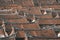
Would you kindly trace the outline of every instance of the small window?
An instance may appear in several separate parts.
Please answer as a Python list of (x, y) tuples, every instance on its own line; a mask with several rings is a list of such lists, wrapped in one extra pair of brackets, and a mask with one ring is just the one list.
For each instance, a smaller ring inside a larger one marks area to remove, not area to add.
[(29, 31), (25, 31), (26, 35), (29, 39), (30, 36), (31, 38), (32, 36)]
[(52, 12), (52, 17), (55, 18), (59, 18), (59, 14), (55, 12)]
[(32, 20), (30, 19), (26, 19), (29, 21), (30, 24)]
[(5, 1), (4, 0), (0, 0), (0, 6), (6, 6), (7, 5)]
[(57, 14), (54, 12), (52, 12), (52, 17), (55, 18)]
[(48, 11), (44, 10), (41, 10), (42, 15), (44, 15), (48, 14)]
[(23, 16), (24, 14), (24, 12), (23, 11), (19, 11), (19, 15)]
[(44, 11), (45, 10), (41, 10), (42, 15), (43, 15)]
[(0, 23), (0, 26), (2, 26), (2, 23)]
[(60, 3), (60, 0), (56, 0), (57, 3)]
[(55, 2), (55, 0), (46, 0), (47, 2), (47, 4), (54, 4)]
[(43, 24), (39, 24), (39, 25), (41, 29), (45, 29), (46, 27), (47, 26)]
[(52, 29), (53, 25), (51, 24), (39, 24), (40, 28), (43, 29)]
[(19, 6), (22, 1), (23, 0), (14, 0), (15, 5), (16, 4), (19, 4)]
[(47, 11), (43, 11), (45, 12), (42, 14), (46, 15), (47, 13)]
[(16, 40), (24, 40), (24, 38), (16, 38)]
[(55, 31), (55, 32), (58, 38), (58, 35), (59, 31)]
[(34, 19), (27, 19), (29, 23), (35, 23), (37, 21)]
[(46, 0), (47, 2), (47, 4), (52, 4), (51, 1), (47, 0)]
[(7, 3), (12, 4), (13, 4), (13, 1), (11, 0), (12, 1), (7, 1)]
[(33, 0), (35, 6), (39, 6), (38, 2), (36, 1), (38, 0)]

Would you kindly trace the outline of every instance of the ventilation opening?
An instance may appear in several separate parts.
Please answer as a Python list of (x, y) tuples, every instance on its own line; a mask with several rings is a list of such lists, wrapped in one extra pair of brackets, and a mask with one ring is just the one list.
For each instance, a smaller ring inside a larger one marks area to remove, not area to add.
[(16, 38), (16, 40), (24, 40), (24, 38)]

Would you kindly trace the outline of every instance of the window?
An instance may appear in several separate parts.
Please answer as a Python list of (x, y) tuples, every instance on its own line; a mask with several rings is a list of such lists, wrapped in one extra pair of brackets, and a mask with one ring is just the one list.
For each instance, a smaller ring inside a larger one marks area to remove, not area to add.
[(53, 4), (50, 2), (53, 2), (49, 0), (45, 0), (47, 1), (47, 4)]
[(47, 4), (54, 4), (55, 2), (55, 0), (46, 0), (47, 2)]
[(56, 0), (57, 3), (60, 3), (60, 0)]
[(0, 0), (0, 6), (6, 6), (6, 2), (4, 0)]
[(32, 19), (27, 19), (29, 23), (32, 23)]
[(43, 10), (41, 10), (42, 15), (45, 15), (49, 13), (49, 11)]
[(53, 29), (54, 25), (53, 27), (53, 24), (39, 24), (40, 28), (43, 29)]
[(24, 38), (16, 38), (16, 40), (24, 40)]
[(44, 13), (44, 15), (47, 14), (47, 11), (44, 11), (43, 15)]
[(27, 37), (32, 37), (32, 36), (29, 31), (25, 31)]
[(45, 10), (41, 10), (42, 15), (43, 15), (44, 11)]
[(39, 25), (41, 29), (45, 29), (46, 27), (46, 25), (44, 24), (39, 24)]
[(24, 15), (24, 12), (23, 11), (19, 11), (19, 15)]
[(22, 1), (23, 0), (14, 0), (15, 5), (16, 4), (19, 4), (19, 6)]
[(39, 6), (38, 2), (37, 1), (39, 0), (33, 0), (34, 4), (34, 6)]
[(55, 31), (57, 38), (58, 36), (59, 31)]
[(52, 12), (52, 17), (55, 18), (57, 14), (55, 13), (57, 12)]

